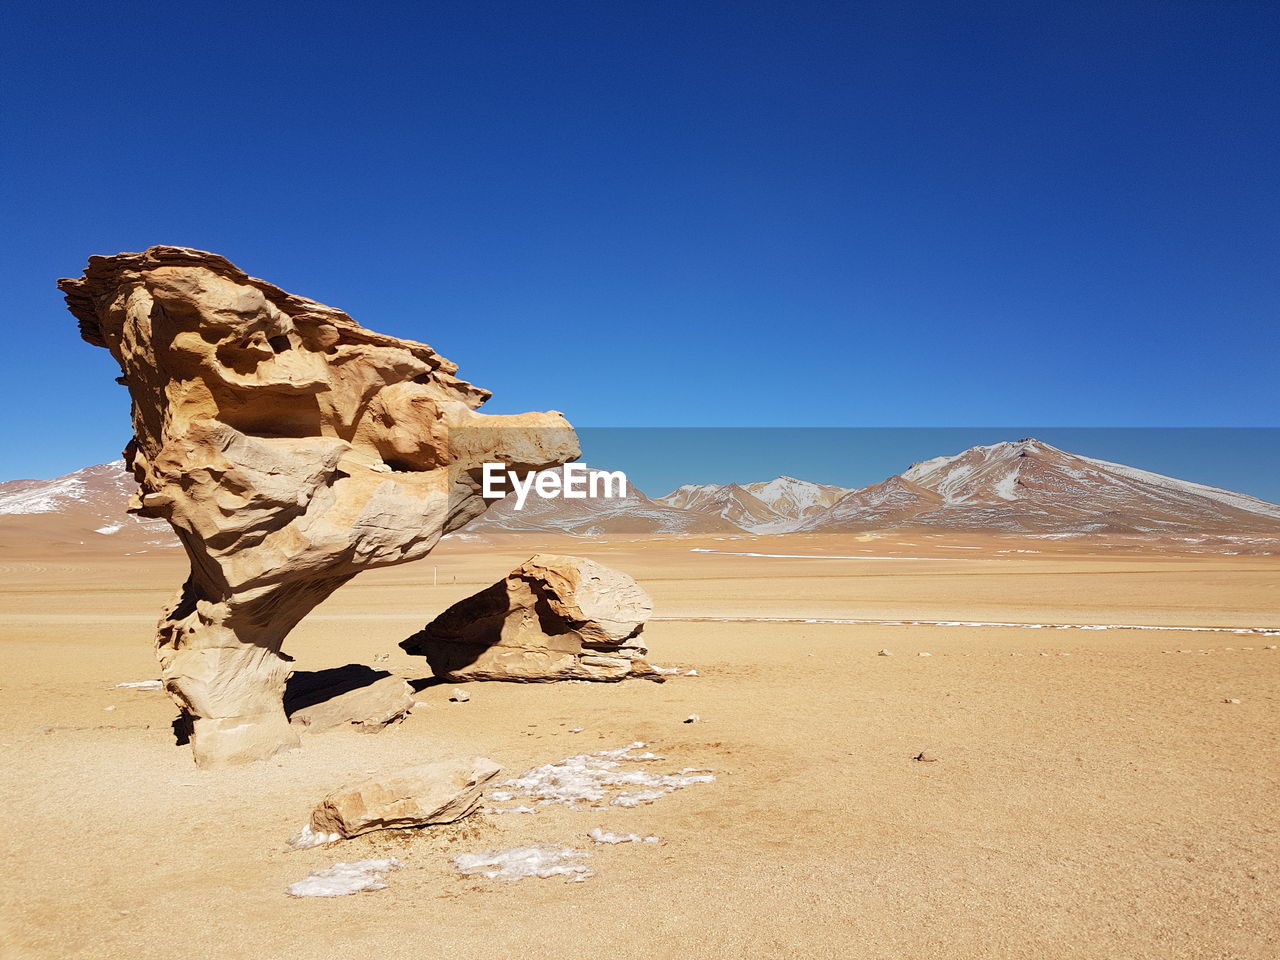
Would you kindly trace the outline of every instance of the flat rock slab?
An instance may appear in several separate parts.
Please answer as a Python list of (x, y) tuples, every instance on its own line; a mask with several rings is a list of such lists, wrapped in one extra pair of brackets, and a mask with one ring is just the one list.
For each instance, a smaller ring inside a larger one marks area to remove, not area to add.
[[(295, 696), (303, 704), (292, 709), (289, 723), (313, 733), (350, 725), (362, 732), (377, 732), (403, 719), (413, 708), (415, 701), (413, 688), (407, 681), (382, 671), (373, 671), (363, 667), (367, 674), (356, 676), (352, 670), (345, 675), (341, 672), (349, 667), (333, 671), (322, 671), (313, 677), (335, 676), (327, 685), (323, 679), (303, 681), (295, 695), (292, 677), (286, 703)], [(356, 680), (360, 685), (352, 686)]]
[(443, 761), (411, 767), (386, 776), (373, 778), (345, 786), (325, 797), (312, 813), (309, 823), (310, 834), (335, 838), (348, 838), (376, 830), (413, 827), (454, 822), (472, 813), (478, 805), (485, 785), (502, 770), (499, 765), (483, 757), (473, 757), (462, 761)]

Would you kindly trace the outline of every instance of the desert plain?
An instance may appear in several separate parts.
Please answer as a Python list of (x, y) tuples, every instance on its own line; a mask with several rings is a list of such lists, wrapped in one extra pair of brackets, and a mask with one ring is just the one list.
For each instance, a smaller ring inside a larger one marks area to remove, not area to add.
[[(1126, 543), (904, 530), (874, 534), (576, 539), (511, 535), (446, 541), (422, 562), (363, 574), (319, 607), (284, 644), (300, 671), (364, 663), (416, 682), (420, 704), (405, 721), (375, 735), (341, 731), (304, 735), (303, 749), (243, 767), (199, 770), (173, 734), (174, 706), (161, 691), (115, 686), (159, 676), (151, 642), (159, 612), (186, 572), (178, 549), (131, 553), (8, 545), (0, 559), (0, 731), (3, 816), (0, 935), (4, 958), (132, 957), (625, 958), (744, 957), (947, 958), (993, 957), (1268, 958), (1280, 955), (1280, 704), (1280, 555), (1200, 552), (1176, 543)], [(633, 575), (655, 600), (646, 632), (652, 663), (682, 670), (664, 683), (469, 683), (464, 704), (396, 645), (449, 605), (492, 583), (538, 551), (583, 555)], [(533, 766), (637, 741), (664, 758), (660, 769), (708, 768), (716, 777), (634, 808), (575, 809), (549, 804), (531, 816), (479, 812), (453, 825), (377, 833), (298, 852), (285, 844), (323, 794), (351, 780), (434, 759), (483, 754), (514, 776)], [(590, 880), (530, 879), (508, 884), (458, 873), (452, 856), (537, 842), (563, 843), (590, 853)], [(392, 856), (403, 861), (382, 890), (335, 898), (292, 899), (285, 886), (335, 862)], [(662, 837), (658, 844), (593, 844), (585, 835), (594, 828)]]

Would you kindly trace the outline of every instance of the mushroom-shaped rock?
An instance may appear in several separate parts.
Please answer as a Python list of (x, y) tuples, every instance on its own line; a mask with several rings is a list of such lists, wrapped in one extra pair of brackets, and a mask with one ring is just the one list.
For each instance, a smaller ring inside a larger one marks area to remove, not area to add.
[(629, 676), (662, 679), (644, 660), (646, 649), (640, 634), (653, 609), (649, 597), (631, 577), (587, 559), (539, 553), (496, 584), (452, 606), (416, 634), (400, 643), (407, 652), (425, 656), (436, 676), (448, 680), (500, 680), (533, 682), (559, 680), (617, 681)]
[(517, 474), (552, 467), (578, 456), (577, 438), (558, 412), (488, 417), (474, 412), (490, 394), (455, 377), (456, 366), (425, 345), (366, 330), (345, 313), (251, 277), (219, 255), (178, 247), (153, 247), (143, 252), (91, 258), (83, 277), (58, 281), (85, 340), (112, 352), (131, 395), (134, 436), (124, 454), (140, 488), (131, 505), (132, 512), (169, 521), (190, 557), (192, 574), (164, 613), (157, 635), (164, 684), (186, 718), (196, 761), (202, 766), (259, 759), (299, 743), (281, 705), (291, 661), (280, 653), (284, 637), (311, 609), (360, 571), (420, 559), (447, 533), (484, 512), (480, 476), (483, 462), (503, 462)]

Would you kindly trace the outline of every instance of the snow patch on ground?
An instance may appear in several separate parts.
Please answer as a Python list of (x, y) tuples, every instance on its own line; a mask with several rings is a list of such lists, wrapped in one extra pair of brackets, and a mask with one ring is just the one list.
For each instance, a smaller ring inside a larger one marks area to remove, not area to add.
[(708, 548), (690, 548), (692, 552), (730, 556), (789, 559), (854, 560), (938, 560), (956, 561), (970, 558), (945, 557), (939, 558), (900, 556), (862, 555), (795, 555), (721, 551)]
[(590, 853), (552, 844), (536, 844), (505, 850), (459, 855), (453, 858), (453, 865), (464, 875), (478, 875), (505, 882), (513, 882), (529, 877), (548, 878), (558, 876), (566, 877), (566, 882), (582, 882), (595, 874), (589, 866), (578, 861), (591, 857)]
[(303, 826), (300, 831), (288, 840), (289, 847), (296, 850), (301, 849), (306, 849), (334, 842), (343, 838), (340, 834), (319, 832), (313, 831), (309, 823)]
[(149, 690), (160, 690), (163, 685), (161, 680), (152, 679), (139, 681), (122, 682), (115, 684), (115, 688), (123, 688)]
[(577, 803), (589, 803), (599, 808), (610, 805), (632, 807), (658, 799), (673, 791), (698, 783), (714, 782), (715, 776), (708, 772), (665, 775), (623, 765), (659, 761), (662, 757), (651, 752), (635, 753), (646, 745), (642, 742), (635, 742), (624, 747), (590, 754), (580, 754), (529, 770), (519, 776), (498, 784), (488, 795), (494, 802), (507, 802), (522, 799), (534, 800), (538, 805), (559, 804), (575, 808)]
[(117, 533), (123, 528), (123, 524), (115, 524), (97, 528), (94, 532), (105, 535), (109, 535)]
[(387, 886), (382, 877), (383, 873), (402, 867), (402, 862), (394, 858), (386, 858), (337, 863), (332, 867), (312, 872), (307, 877), (288, 886), (285, 891), (292, 897), (333, 897), (383, 889)]
[(1134, 630), (1153, 631), (1227, 633), (1241, 635), (1280, 636), (1280, 627), (1233, 627), (1125, 624), (1059, 624), (982, 621), (866, 619), (858, 618), (797, 618), (775, 617), (651, 617), (652, 621), (686, 622), (779, 623), (920, 626), (1079, 630)]
[(656, 844), (661, 842), (659, 836), (643, 836), (633, 833), (621, 835), (605, 831), (601, 828), (594, 828), (586, 834), (591, 840), (597, 843), (613, 844), (628, 843), (639, 843)]

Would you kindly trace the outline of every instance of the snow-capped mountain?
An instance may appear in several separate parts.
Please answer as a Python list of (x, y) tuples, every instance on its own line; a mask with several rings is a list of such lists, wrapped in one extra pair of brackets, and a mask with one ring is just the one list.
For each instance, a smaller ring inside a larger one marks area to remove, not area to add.
[(1280, 532), (1280, 506), (1241, 494), (1067, 452), (1029, 437), (1018, 441), (974, 447), (960, 453), (914, 464), (901, 475), (846, 495), (821, 514), (802, 525), (805, 531), (829, 531), (917, 525), (1024, 532), (1090, 533), (1095, 532), (1127, 533)]
[(847, 488), (821, 484), (784, 476), (772, 480), (743, 484), (687, 484), (656, 500), (668, 505), (726, 519), (741, 529), (759, 533), (780, 533), (793, 529), (805, 520), (814, 517), (851, 491)]
[(128, 500), (137, 487), (121, 459), (92, 466), (49, 480), (16, 480), (0, 482), (0, 525), (14, 542), (29, 537), (49, 543), (95, 543), (107, 539), (132, 545), (177, 546), (177, 541), (165, 521), (140, 519), (126, 512)]
[(50, 480), (31, 480), (23, 479), (0, 482), (0, 515), (15, 515), (52, 513), (74, 508), (86, 507), (105, 511), (103, 519), (119, 520), (115, 512), (128, 498), (136, 487), (126, 470), (123, 459), (92, 466)]
[[(1162, 535), (1242, 534), (1280, 538), (1280, 506), (1254, 497), (1067, 452), (1032, 438), (973, 448), (920, 463), (875, 485), (854, 490), (784, 477), (752, 484), (686, 484), (664, 497), (650, 498), (630, 484), (623, 499), (542, 499), (531, 495), (517, 512), (514, 496), (498, 503), (459, 533), (464, 536), (522, 532), (585, 536), (832, 532), (918, 526), (1063, 535), (1102, 533)], [(49, 480), (0, 481), (0, 548), (29, 545), (148, 550), (178, 545), (164, 521), (138, 519), (124, 512), (135, 483), (119, 459)]]
[(628, 482), (624, 498), (543, 499), (531, 494), (517, 511), (515, 496), (510, 496), (496, 503), (464, 529), (464, 533), (474, 535), (501, 531), (555, 533), (594, 537), (611, 534), (662, 534), (739, 533), (741, 528), (721, 517), (676, 507), (649, 497)]

